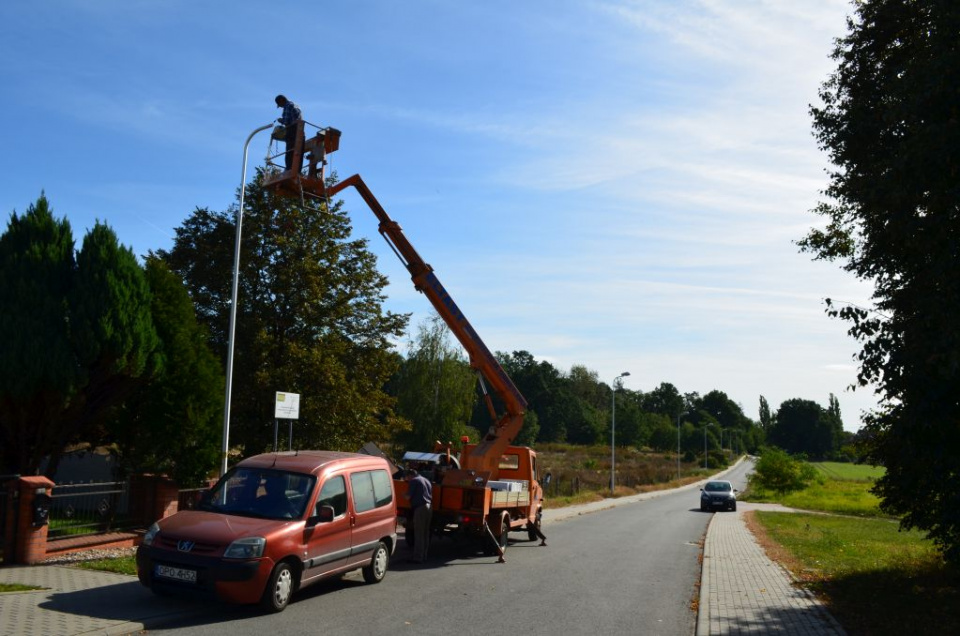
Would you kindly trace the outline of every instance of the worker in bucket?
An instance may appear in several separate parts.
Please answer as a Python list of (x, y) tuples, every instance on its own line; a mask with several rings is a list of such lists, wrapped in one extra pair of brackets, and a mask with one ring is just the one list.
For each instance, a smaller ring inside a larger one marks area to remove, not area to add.
[(414, 550), (413, 562), (422, 563), (426, 560), (430, 536), (432, 492), (432, 484), (415, 470), (411, 469), (406, 472), (406, 479), (408, 483), (408, 490), (407, 494), (413, 514)]
[(283, 109), (281, 117), (276, 120), (285, 128), (285, 134), (284, 138), (286, 151), (285, 154), (285, 171), (289, 171), (292, 167), (294, 150), (299, 130), (302, 135), (301, 125), (299, 125), (302, 120), (301, 110), (297, 105), (282, 94), (275, 96), (276, 107)]

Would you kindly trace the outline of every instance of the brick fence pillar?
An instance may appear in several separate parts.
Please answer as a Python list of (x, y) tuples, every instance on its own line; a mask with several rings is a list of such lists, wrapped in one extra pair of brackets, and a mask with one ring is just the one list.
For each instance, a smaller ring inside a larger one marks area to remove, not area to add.
[(131, 477), (130, 501), (132, 514), (147, 526), (158, 520), (175, 513), (178, 509), (178, 503), (179, 489), (176, 483), (164, 475), (140, 474)]
[(5, 481), (0, 481), (0, 491), (4, 492), (0, 500), (0, 505), (4, 506), (0, 519), (4, 519), (4, 527), (0, 529), (0, 536), (4, 542), (0, 548), (8, 563), (13, 561), (15, 552), (15, 540), (16, 506), (19, 502), (18, 479), (12, 478)]
[(158, 476), (155, 485), (155, 496), (154, 521), (161, 519), (176, 513), (178, 509), (179, 487), (174, 481), (164, 476)]
[(38, 526), (33, 525), (34, 515), (34, 503), (37, 496), (41, 494), (50, 495), (55, 484), (49, 479), (42, 476), (21, 477), (18, 482), (19, 496), (17, 520), (16, 543), (14, 551), (14, 562), (26, 564), (34, 564), (45, 558), (48, 532), (48, 524)]

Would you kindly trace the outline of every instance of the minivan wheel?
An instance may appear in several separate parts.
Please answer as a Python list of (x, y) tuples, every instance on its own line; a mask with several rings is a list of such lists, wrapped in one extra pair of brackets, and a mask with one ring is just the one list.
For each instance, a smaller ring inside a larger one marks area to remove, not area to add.
[(271, 575), (261, 601), (261, 606), (268, 611), (273, 612), (280, 612), (284, 610), (288, 604), (293, 593), (294, 587), (294, 575), (288, 563), (282, 562), (276, 565)]
[(387, 572), (389, 561), (389, 552), (387, 546), (381, 541), (377, 546), (372, 557), (370, 564), (362, 569), (362, 574), (365, 582), (371, 584), (378, 583), (383, 580)]

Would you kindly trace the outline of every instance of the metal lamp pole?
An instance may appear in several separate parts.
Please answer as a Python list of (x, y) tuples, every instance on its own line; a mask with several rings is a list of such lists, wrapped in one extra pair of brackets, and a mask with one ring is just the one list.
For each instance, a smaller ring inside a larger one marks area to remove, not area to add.
[(707, 423), (704, 427), (704, 468), (708, 470), (708, 458), (707, 437), (707, 430), (709, 426), (713, 426), (713, 424)]
[(611, 425), (611, 472), (610, 483), (611, 495), (614, 491), (615, 483), (615, 397), (617, 388), (617, 384), (622, 378), (630, 375), (630, 372), (623, 372), (614, 379), (612, 387), (612, 405), (611, 414), (612, 418)]
[(220, 475), (226, 474), (228, 459), (231, 394), (233, 367), (234, 341), (237, 307), (239, 267), (241, 238), (241, 230), (246, 180), (245, 178), (249, 144), (256, 134), (273, 126), (273, 122), (260, 127), (251, 132), (244, 145), (240, 199), (236, 222), (236, 230), (232, 285), (226, 373), (226, 381), (224, 407), (224, 418), (222, 440), (221, 469)]
[(677, 417), (677, 478), (679, 483), (681, 476), (680, 459), (681, 445), (681, 418), (685, 415), (689, 414), (689, 411), (681, 413)]

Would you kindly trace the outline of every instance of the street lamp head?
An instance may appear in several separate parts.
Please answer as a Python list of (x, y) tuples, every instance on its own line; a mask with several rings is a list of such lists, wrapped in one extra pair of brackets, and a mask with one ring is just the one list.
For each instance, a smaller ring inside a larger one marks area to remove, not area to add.
[(622, 373), (617, 377), (624, 377), (629, 376), (631, 375), (629, 371), (626, 371)]

